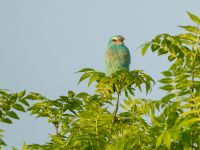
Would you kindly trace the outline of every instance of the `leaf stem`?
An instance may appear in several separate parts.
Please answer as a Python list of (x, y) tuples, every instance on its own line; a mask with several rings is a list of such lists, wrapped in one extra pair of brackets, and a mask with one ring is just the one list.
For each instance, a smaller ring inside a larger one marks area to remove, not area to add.
[(115, 110), (113, 116), (112, 124), (114, 124), (116, 120), (116, 116), (118, 111), (119, 104), (119, 100), (120, 92), (117, 92), (117, 100)]

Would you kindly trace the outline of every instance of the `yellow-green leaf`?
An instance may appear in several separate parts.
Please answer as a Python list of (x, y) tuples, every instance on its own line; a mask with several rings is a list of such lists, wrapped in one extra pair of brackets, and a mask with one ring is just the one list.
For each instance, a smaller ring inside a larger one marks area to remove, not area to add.
[(150, 43), (148, 43), (144, 45), (142, 49), (142, 56), (144, 56), (146, 54), (148, 47), (149, 49)]
[(192, 20), (197, 24), (200, 26), (200, 18), (199, 18), (193, 14), (189, 12), (187, 12), (187, 13), (191, 20)]

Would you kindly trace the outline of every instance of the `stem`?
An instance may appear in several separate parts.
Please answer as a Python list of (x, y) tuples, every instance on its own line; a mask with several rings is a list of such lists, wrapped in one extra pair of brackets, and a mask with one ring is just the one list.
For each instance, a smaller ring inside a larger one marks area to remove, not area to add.
[(110, 135), (112, 133), (112, 129), (113, 125), (114, 124), (116, 120), (116, 116), (118, 111), (119, 101), (120, 92), (117, 92), (117, 99), (116, 106), (115, 110), (113, 114), (113, 118), (110, 130)]
[(192, 98), (196, 97), (195, 96), (194, 91), (194, 82), (195, 70), (195, 66), (196, 56), (195, 54), (194, 58), (193, 62), (194, 60), (192, 67), (192, 76), (191, 80), (192, 80), (191, 93)]
[(59, 127), (59, 125), (56, 124), (54, 125), (56, 129), (56, 135), (60, 134), (59, 133), (58, 129)]
[(116, 106), (113, 117), (112, 124), (114, 124), (116, 120), (116, 116), (118, 111), (119, 104), (119, 100), (120, 92), (118, 92), (117, 95), (117, 99)]

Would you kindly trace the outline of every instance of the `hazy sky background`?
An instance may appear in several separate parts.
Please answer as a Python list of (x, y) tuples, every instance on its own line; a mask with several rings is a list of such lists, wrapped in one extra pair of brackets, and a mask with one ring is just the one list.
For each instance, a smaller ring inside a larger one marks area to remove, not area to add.
[[(119, 0), (40, 0), (0, 0), (0, 88), (8, 89), (14, 92), (26, 89), (28, 92), (33, 91), (38, 92), (52, 99), (56, 98), (60, 95), (64, 95), (71, 89), (77, 92), (84, 91), (92, 92), (91, 88), (87, 88), (86, 84), (76, 85), (80, 75), (75, 72), (85, 67), (92, 67), (100, 71), (104, 71), (104, 56), (108, 41), (111, 36), (119, 33), (125, 37), (125, 44), (130, 50), (132, 58), (131, 69), (142, 69), (156, 80), (162, 77), (159, 73), (168, 68), (169, 64), (165, 56), (159, 57), (149, 51), (145, 57), (141, 56), (140, 49), (137, 49), (140, 45), (150, 40), (156, 35), (162, 33), (178, 34), (183, 31), (176, 26), (179, 25), (187, 25), (191, 23), (186, 14), (186, 10), (200, 16), (200, 0), (194, 0)], [(43, 143), (48, 140), (48, 133), (55, 134), (54, 127), (47, 123), (47, 119), (35, 119), (27, 114), (20, 113), (21, 119), (13, 121), (13, 125), (0, 125), (5, 131), (5, 140), (9, 146), (13, 145), (18, 148), (22, 147), (24, 140), (27, 144), (36, 143)], [(154, 86), (153, 91), (148, 97), (155, 99), (162, 97), (163, 92), (158, 89), (158, 86)], [(145, 95), (137, 92), (136, 97), (145, 97)], [(4, 149), (12, 149), (10, 147)]]

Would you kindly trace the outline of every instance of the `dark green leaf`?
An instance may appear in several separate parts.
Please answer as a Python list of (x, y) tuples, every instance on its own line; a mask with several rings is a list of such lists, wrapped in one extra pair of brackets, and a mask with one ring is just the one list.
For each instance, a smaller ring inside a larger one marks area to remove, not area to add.
[(158, 51), (158, 56), (168, 53), (168, 51), (163, 48), (160, 48)]
[(18, 101), (29, 107), (29, 103), (24, 99), (22, 99)]
[(19, 104), (15, 104), (14, 106), (13, 104), (13, 108), (19, 111), (25, 112), (25, 110), (23, 106)]
[(16, 119), (20, 119), (19, 118), (15, 112), (13, 111), (8, 111), (10, 112), (6, 112), (6, 116), (7, 115), (12, 118)]
[(12, 124), (12, 121), (8, 118), (4, 118), (3, 117), (2, 122), (10, 124)]
[(154, 52), (160, 48), (160, 46), (155, 44), (151, 45), (151, 49), (153, 53)]
[(119, 115), (123, 117), (129, 117), (133, 115), (129, 112), (124, 112)]
[(173, 61), (175, 58), (175, 56), (171, 55), (169, 55), (168, 58), (169, 61)]
[(134, 96), (134, 89), (132, 88), (127, 88), (130, 94)]
[(68, 95), (71, 99), (72, 98), (76, 95), (75, 94), (74, 92), (70, 90), (69, 92), (68, 90)]

